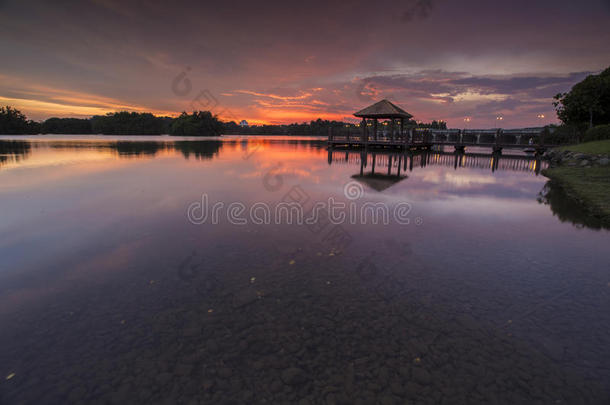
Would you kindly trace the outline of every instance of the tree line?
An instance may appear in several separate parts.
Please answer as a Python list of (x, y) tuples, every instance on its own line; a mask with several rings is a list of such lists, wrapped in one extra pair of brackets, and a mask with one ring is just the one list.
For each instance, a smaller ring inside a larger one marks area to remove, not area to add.
[(553, 128), (551, 136), (554, 143), (571, 143), (581, 141), (588, 141), (610, 139), (610, 67), (600, 73), (587, 76), (584, 80), (574, 85), (570, 91), (557, 94), (554, 98), (553, 104), (556, 109), (558, 117), (562, 125)]
[[(0, 108), (0, 134), (94, 134), (117, 135), (157, 135), (166, 134), (180, 136), (217, 136), (223, 134), (256, 135), (327, 135), (330, 128), (335, 133), (340, 133), (348, 131), (354, 132), (358, 131), (357, 124), (319, 119), (308, 122), (279, 125), (262, 125), (242, 126), (232, 121), (224, 122), (208, 111), (196, 111), (190, 114), (184, 112), (176, 118), (164, 116), (160, 117), (149, 113), (128, 112), (126, 111), (97, 115), (90, 118), (50, 118), (42, 122), (37, 122), (30, 120), (17, 109), (8, 106)], [(410, 120), (406, 125), (440, 129), (446, 129), (445, 122), (420, 123)]]

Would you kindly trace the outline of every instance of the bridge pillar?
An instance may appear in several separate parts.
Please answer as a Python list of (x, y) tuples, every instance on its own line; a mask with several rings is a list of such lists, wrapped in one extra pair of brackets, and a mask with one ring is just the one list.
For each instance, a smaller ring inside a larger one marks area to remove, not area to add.
[(476, 137), (476, 144), (479, 144), (480, 142), (480, 134), (477, 134)]

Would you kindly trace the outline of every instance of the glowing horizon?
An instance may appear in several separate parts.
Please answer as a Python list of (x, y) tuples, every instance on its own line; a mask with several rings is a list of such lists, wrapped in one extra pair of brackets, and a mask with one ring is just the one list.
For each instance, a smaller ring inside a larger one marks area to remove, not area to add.
[[(458, 4), (441, 0), (406, 1), (390, 16), (383, 11), (395, 3), (371, 5), (367, 2), (355, 1), (348, 10), (340, 5), (318, 2), (288, 6), (281, 3), (258, 7), (246, 2), (208, 7), (188, 0), (173, 8), (155, 0), (143, 7), (114, 0), (69, 1), (61, 6), (36, 0), (31, 4), (8, 0), (0, 3), (1, 50), (6, 57), (0, 67), (0, 103), (17, 108), (37, 122), (50, 117), (83, 117), (125, 110), (151, 113), (162, 116), (178, 116), (182, 111), (207, 110), (227, 121), (247, 121), (251, 124), (289, 124), (321, 119), (356, 122), (353, 112), (385, 98), (401, 106), (419, 121), (443, 120), (451, 127), (495, 127), (501, 115), (503, 128), (537, 126), (557, 122), (552, 100), (554, 94), (566, 91), (589, 74), (597, 73), (610, 65), (610, 28), (605, 22), (610, 15), (608, 3), (596, 0), (585, 9), (567, 0), (492, 4), (481, 0), (467, 0)], [(64, 23), (48, 29), (47, 21), (60, 20)], [(366, 14), (368, 24), (357, 23)], [(87, 20), (74, 17), (87, 14)]]

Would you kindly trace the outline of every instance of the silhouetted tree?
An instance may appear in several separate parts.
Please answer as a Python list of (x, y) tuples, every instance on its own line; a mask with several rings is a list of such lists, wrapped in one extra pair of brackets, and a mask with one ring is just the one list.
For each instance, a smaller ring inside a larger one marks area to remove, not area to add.
[(49, 118), (42, 123), (41, 128), (41, 132), (44, 134), (91, 134), (91, 122), (89, 119), (67, 118)]
[(172, 123), (169, 131), (170, 135), (183, 136), (218, 136), (222, 134), (223, 130), (223, 126), (216, 116), (212, 115), (209, 111), (198, 111), (191, 114), (184, 112)]
[(163, 117), (157, 117), (150, 113), (142, 113), (123, 111), (121, 112), (109, 113), (104, 116), (95, 116), (91, 118), (92, 133), (98, 134), (115, 135), (157, 135), (165, 133), (166, 119)]
[(18, 110), (9, 106), (4, 107), (0, 107), (0, 134), (14, 135), (17, 134), (36, 134), (40, 133), (40, 123), (31, 120), (27, 120), (26, 116)]
[(553, 99), (557, 100), (553, 103), (557, 111), (558, 118), (566, 125), (574, 125), (581, 129), (610, 123), (610, 68), (608, 68), (598, 75), (590, 75), (582, 81), (573, 86), (570, 92), (557, 94)]

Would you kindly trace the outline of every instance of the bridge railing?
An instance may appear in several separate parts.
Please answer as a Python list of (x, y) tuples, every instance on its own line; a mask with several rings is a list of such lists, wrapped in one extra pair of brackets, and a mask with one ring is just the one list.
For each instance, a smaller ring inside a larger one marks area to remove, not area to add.
[(337, 134), (329, 130), (329, 143), (385, 142), (417, 144), (421, 143), (467, 145), (471, 144), (507, 146), (512, 145), (520, 146), (544, 144), (544, 138), (542, 129), (512, 129), (508, 130), (496, 129), (450, 129), (444, 130), (424, 128), (406, 128), (402, 131), (398, 130), (393, 133), (383, 129), (373, 133), (373, 128), (367, 128), (366, 136), (361, 132), (344, 132)]

